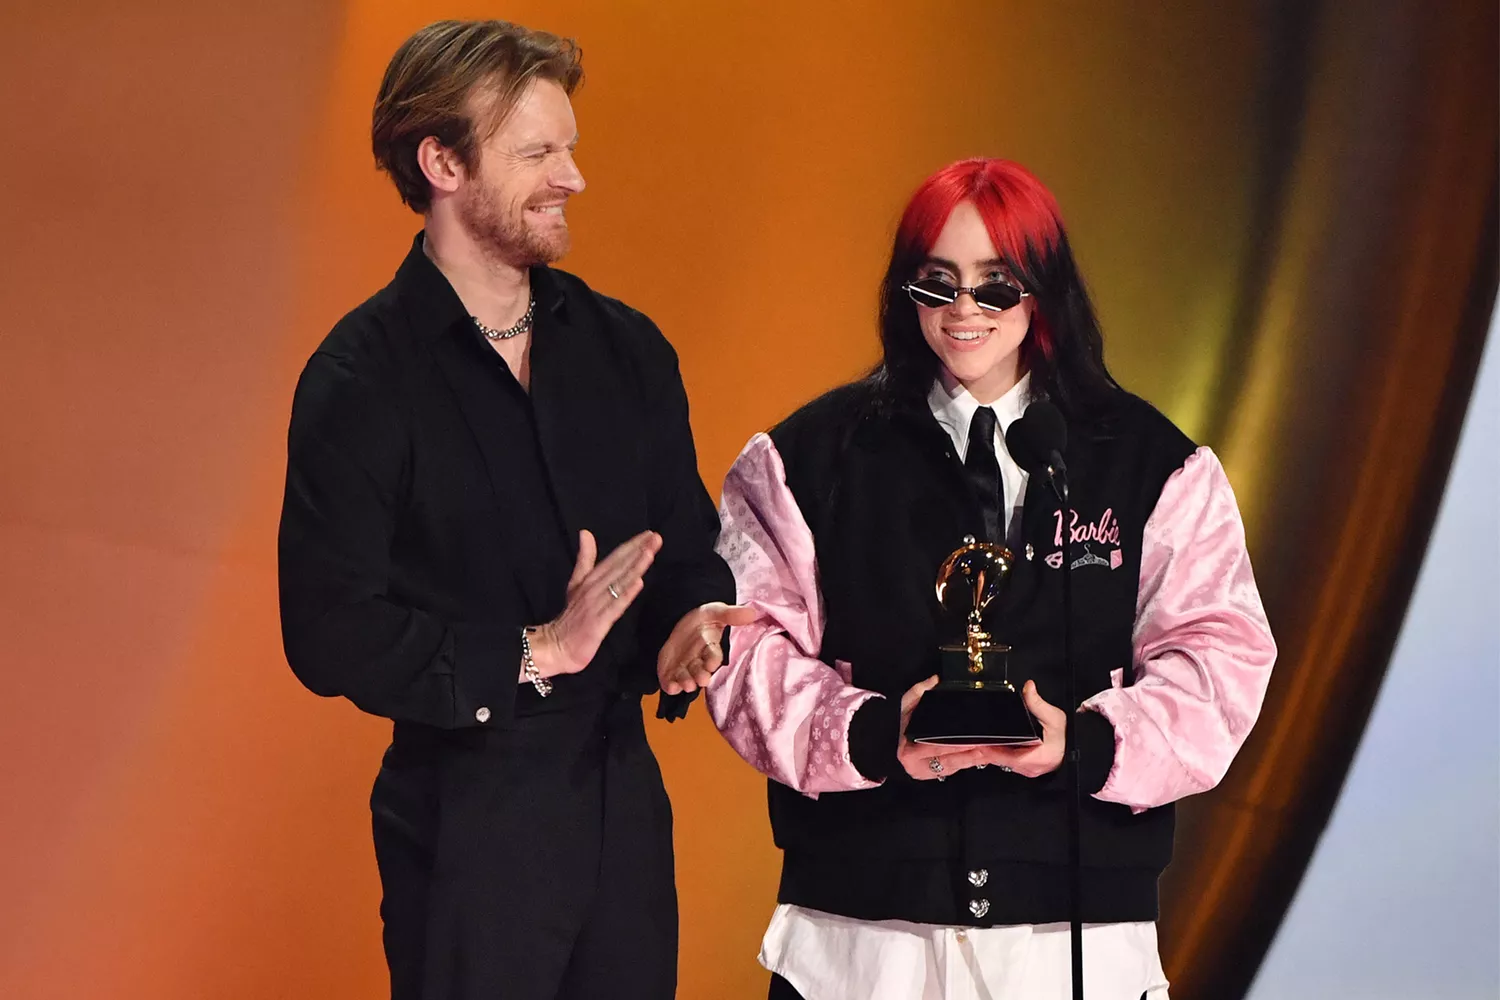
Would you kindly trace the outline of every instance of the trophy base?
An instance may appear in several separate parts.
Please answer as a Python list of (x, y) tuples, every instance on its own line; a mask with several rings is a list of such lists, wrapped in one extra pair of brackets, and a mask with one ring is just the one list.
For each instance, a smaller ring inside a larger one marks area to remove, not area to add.
[(1041, 730), (1018, 693), (1006, 686), (980, 689), (940, 686), (923, 695), (908, 721), (906, 738), (919, 744), (955, 746), (1030, 746), (1041, 743)]

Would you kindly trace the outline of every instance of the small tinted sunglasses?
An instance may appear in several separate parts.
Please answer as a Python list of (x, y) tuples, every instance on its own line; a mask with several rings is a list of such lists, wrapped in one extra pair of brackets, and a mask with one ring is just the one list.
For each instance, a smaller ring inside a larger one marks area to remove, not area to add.
[(940, 308), (954, 303), (961, 294), (969, 293), (980, 308), (992, 311), (1004, 311), (1017, 305), (1021, 300), (1031, 294), (1007, 282), (1001, 281), (986, 282), (974, 287), (957, 287), (939, 278), (925, 278), (906, 283), (902, 287), (916, 304), (934, 308)]

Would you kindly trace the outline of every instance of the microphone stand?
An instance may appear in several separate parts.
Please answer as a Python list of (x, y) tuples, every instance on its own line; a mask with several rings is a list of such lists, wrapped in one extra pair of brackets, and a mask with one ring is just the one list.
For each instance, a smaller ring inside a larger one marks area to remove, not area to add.
[(1066, 680), (1066, 699), (1067, 721), (1064, 765), (1066, 769), (1068, 812), (1069, 910), (1072, 1000), (1083, 1000), (1083, 954), (1081, 908), (1081, 813), (1079, 763), (1075, 718), (1077, 709), (1075, 668), (1072, 651), (1073, 626), (1070, 547), (1072, 529), (1069, 493), (1064, 464), (1059, 453), (1053, 451), (1046, 469), (1049, 483), (1061, 502), (1062, 518), (1062, 575), (1064, 627), (1063, 631)]

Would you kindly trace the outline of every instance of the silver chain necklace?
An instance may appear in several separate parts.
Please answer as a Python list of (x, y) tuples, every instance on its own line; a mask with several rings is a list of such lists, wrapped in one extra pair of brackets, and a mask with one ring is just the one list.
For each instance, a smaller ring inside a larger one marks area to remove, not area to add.
[(488, 339), (492, 341), (508, 340), (527, 332), (531, 329), (534, 314), (535, 300), (533, 295), (529, 301), (526, 311), (517, 323), (510, 327), (503, 329), (492, 328), (487, 326), (476, 317), (470, 317), (479, 331)]

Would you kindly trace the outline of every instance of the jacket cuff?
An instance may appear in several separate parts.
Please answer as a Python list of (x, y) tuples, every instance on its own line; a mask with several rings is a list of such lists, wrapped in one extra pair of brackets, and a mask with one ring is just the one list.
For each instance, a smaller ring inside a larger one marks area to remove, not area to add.
[(897, 754), (900, 726), (899, 703), (885, 697), (876, 696), (868, 699), (856, 710), (848, 726), (848, 750), (850, 762), (865, 780), (875, 782), (883, 781), (897, 769)]
[(1084, 710), (1074, 714), (1074, 723), (1076, 727), (1076, 744), (1079, 751), (1079, 789), (1081, 795), (1093, 795), (1102, 789), (1113, 769), (1116, 745), (1115, 729), (1107, 717), (1096, 711)]
[(478, 725), (492, 727), (507, 723), (514, 718), (518, 680), (521, 661), (520, 628), (483, 624), (454, 624), (450, 629), (452, 638), (450, 651), (453, 673), (454, 727), (459, 728)]
[(691, 692), (680, 692), (676, 694), (659, 693), (656, 714), (656, 718), (665, 720), (670, 723), (685, 717), (691, 703), (697, 698), (699, 691), (695, 690)]

